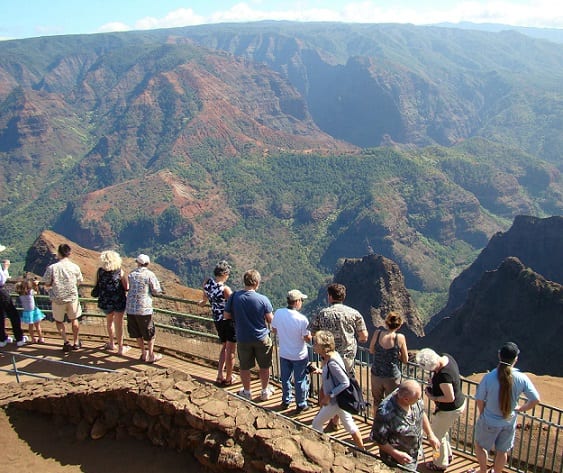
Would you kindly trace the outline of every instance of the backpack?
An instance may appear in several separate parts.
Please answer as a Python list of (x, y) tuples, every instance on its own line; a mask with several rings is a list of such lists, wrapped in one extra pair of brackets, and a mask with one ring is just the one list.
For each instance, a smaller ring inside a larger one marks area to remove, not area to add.
[[(349, 379), (349, 385), (346, 389), (339, 393), (336, 397), (338, 405), (340, 408), (352, 414), (358, 415), (359, 414), (364, 414), (369, 404), (364, 399), (361, 387), (355, 377), (351, 376)], [(332, 377), (330, 370), (330, 364), (327, 362), (327, 368), (328, 376)]]

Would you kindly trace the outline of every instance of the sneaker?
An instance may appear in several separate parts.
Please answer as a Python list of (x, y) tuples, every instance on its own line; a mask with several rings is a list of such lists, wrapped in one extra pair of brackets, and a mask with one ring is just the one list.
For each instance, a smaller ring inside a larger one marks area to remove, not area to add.
[(63, 347), (63, 352), (66, 353), (70, 352), (72, 348), (71, 344), (67, 341), (68, 342), (64, 342)]
[(28, 337), (23, 335), (22, 340), (16, 342), (16, 344), (18, 347), (22, 347), (23, 346), (28, 342)]
[(297, 406), (296, 411), (297, 414), (308, 411), (310, 408), (311, 407), (307, 404), (303, 405), (305, 406)]
[(288, 402), (283, 402), (280, 404), (280, 408), (284, 410), (286, 410), (290, 407), (290, 403)]
[(251, 392), (244, 389), (239, 390), (237, 393), (238, 396), (248, 400), (252, 400), (252, 396)]
[(78, 349), (82, 348), (82, 345), (80, 341), (77, 341), (79, 342), (73, 345), (72, 346), (72, 350), (75, 351), (80, 350)]
[(261, 399), (262, 401), (266, 401), (270, 399), (272, 396), (274, 392), (274, 388), (270, 386), (266, 387), (268, 388), (262, 390), (261, 395)]
[(0, 348), (3, 348), (7, 346), (7, 344), (12, 343), (13, 341), (12, 337), (8, 336), (4, 341), (0, 342)]

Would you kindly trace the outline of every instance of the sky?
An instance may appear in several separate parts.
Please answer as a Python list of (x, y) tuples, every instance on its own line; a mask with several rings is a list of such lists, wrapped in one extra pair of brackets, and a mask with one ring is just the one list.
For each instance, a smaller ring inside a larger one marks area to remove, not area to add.
[(505, 0), (493, 1), (471, 0), (369, 0), (365, 1), (341, 0), (249, 0), (245, 1), (227, 0), (197, 0), (193, 1), (171, 0), (0, 0), (0, 40), (68, 34), (82, 34), (175, 27), (213, 23), (270, 20), (357, 22), (370, 23), (400, 23), (429, 24), (447, 22), (499, 23), (508, 25), (553, 28), (563, 28), (563, 2), (559, 0)]

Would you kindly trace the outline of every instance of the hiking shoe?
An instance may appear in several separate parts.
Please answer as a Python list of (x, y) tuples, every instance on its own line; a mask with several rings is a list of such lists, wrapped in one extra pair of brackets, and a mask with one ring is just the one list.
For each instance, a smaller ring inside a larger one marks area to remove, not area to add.
[(261, 395), (261, 399), (262, 401), (266, 401), (270, 399), (272, 396), (274, 392), (274, 388), (270, 386), (266, 387), (268, 388), (262, 390)]
[(67, 341), (68, 342), (64, 342), (63, 347), (62, 349), (64, 353), (66, 353), (70, 352), (72, 348), (71, 344)]
[(28, 337), (23, 335), (22, 340), (16, 342), (17, 347), (21, 347), (25, 345), (28, 341)]
[(3, 348), (7, 346), (7, 344), (12, 343), (13, 341), (12, 337), (8, 336), (4, 341), (0, 342), (0, 348)]
[(80, 341), (79, 340), (76, 344), (72, 345), (72, 350), (75, 351), (80, 350), (78, 349), (82, 348), (82, 345)]
[(248, 400), (252, 400), (252, 396), (251, 392), (244, 389), (239, 390), (237, 393), (238, 396)]

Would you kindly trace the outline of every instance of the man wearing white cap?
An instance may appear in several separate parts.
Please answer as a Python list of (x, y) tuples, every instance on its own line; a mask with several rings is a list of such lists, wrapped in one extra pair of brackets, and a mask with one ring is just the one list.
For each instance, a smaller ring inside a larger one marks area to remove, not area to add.
[(311, 339), (311, 334), (308, 328), (308, 319), (300, 313), (303, 302), (308, 296), (295, 288), (287, 293), (287, 307), (275, 311), (272, 323), (272, 329), (278, 335), (282, 389), (282, 408), (287, 409), (292, 401), (291, 377), (293, 373), (295, 389), (295, 398), (298, 413), (308, 409), (307, 401), (309, 388), (309, 381), (307, 368), (309, 359), (307, 344)]
[(139, 254), (136, 259), (138, 267), (128, 275), (129, 289), (127, 296), (126, 308), (127, 318), (127, 327), (130, 336), (136, 339), (141, 352), (140, 360), (149, 363), (153, 363), (161, 359), (162, 355), (154, 353), (155, 335), (155, 327), (152, 316), (153, 312), (152, 296), (163, 293), (159, 282), (155, 274), (147, 268), (151, 260), (146, 254)]

